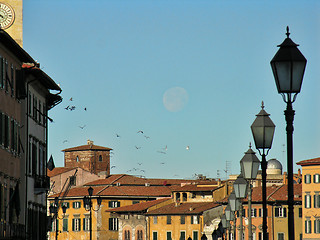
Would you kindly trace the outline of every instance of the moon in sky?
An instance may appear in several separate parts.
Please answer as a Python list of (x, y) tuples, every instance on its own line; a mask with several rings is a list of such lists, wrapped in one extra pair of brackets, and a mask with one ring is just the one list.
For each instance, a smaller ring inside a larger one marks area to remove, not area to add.
[(174, 87), (165, 91), (164, 95), (163, 96), (163, 103), (166, 109), (171, 112), (176, 112), (182, 110), (187, 103), (188, 101), (188, 94), (186, 90), (184, 88), (180, 87)]

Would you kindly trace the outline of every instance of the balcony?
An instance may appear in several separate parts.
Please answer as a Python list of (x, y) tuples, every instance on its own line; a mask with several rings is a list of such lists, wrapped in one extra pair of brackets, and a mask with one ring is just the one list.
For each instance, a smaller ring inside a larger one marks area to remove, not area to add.
[(0, 239), (14, 239), (18, 240), (21, 239), (25, 239), (25, 226), (21, 224), (15, 223), (11, 223), (11, 224), (2, 220), (1, 219), (0, 226)]
[(50, 188), (50, 178), (47, 176), (42, 176), (36, 175), (34, 178), (34, 188), (35, 194), (39, 194), (46, 193)]

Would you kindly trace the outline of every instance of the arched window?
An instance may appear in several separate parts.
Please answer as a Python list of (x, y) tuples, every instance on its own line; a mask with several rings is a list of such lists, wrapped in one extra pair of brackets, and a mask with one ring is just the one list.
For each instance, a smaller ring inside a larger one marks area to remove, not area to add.
[(143, 240), (143, 231), (141, 230), (137, 230), (137, 233), (136, 240)]
[(79, 157), (77, 156), (76, 158), (76, 162), (79, 162)]
[(102, 155), (99, 155), (99, 162), (102, 162)]
[(129, 230), (125, 230), (125, 236), (124, 240), (130, 240), (130, 231)]

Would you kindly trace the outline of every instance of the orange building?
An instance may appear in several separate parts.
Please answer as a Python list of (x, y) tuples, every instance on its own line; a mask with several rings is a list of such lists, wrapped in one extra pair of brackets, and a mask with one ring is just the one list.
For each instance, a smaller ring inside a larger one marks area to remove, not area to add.
[(316, 158), (314, 159), (310, 159), (301, 161), (296, 163), (302, 167), (303, 185), (302, 183), (302, 192), (303, 198), (302, 196), (303, 220), (303, 240), (311, 240), (320, 239), (320, 158)]

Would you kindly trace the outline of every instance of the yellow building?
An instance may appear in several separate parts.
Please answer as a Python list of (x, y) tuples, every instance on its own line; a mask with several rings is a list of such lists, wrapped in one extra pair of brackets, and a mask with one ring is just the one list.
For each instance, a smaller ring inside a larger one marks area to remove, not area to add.
[(320, 239), (320, 178), (320, 158), (313, 159), (305, 160), (296, 163), (302, 167), (302, 173), (303, 179), (302, 188), (302, 192), (303, 198), (302, 196), (303, 220), (303, 240), (311, 240)]
[[(276, 185), (267, 187), (267, 231), (269, 240), (288, 240), (288, 216), (287, 193), (287, 185), (283, 184), (284, 185)], [(263, 221), (262, 210), (262, 187), (256, 187), (252, 189), (252, 204), (251, 209), (253, 240), (262, 240), (263, 238), (262, 234), (263, 230), (262, 225)], [(302, 184), (294, 184), (294, 205), (295, 227), (295, 239), (299, 240), (302, 239), (302, 206), (301, 208), (302, 194)], [(247, 198), (242, 201), (243, 207), (242, 217), (243, 233), (244, 239), (247, 239), (249, 234), (248, 229), (248, 220), (249, 214)], [(240, 239), (240, 223), (239, 212), (237, 212), (236, 227), (236, 239)], [(227, 204), (227, 198), (223, 201)]]

